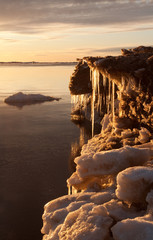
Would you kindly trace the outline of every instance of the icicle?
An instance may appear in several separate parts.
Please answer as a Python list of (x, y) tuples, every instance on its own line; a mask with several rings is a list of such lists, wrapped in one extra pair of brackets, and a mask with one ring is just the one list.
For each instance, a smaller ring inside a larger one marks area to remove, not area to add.
[(111, 80), (109, 77), (108, 82), (108, 95), (107, 99), (108, 97), (107, 109), (107, 113), (109, 113), (111, 109), (110, 102), (111, 104)]
[(124, 91), (126, 87), (125, 81), (126, 82), (124, 77), (122, 77), (121, 80), (121, 91)]
[(98, 70), (97, 69), (91, 70), (90, 68), (90, 79), (92, 82), (92, 92), (91, 107), (91, 112), (92, 128), (92, 136), (94, 136), (94, 118), (95, 116), (94, 109), (96, 97), (96, 93), (97, 95), (97, 112), (99, 109), (101, 100), (100, 102), (100, 88), (99, 84), (100, 80), (100, 75)]
[(100, 79), (100, 75), (98, 70), (96, 70), (96, 83), (97, 97), (97, 113), (99, 111), (100, 103), (100, 85), (99, 87)]
[(83, 104), (85, 116), (87, 115), (87, 111), (88, 99), (88, 94), (84, 94), (83, 97)]
[(100, 107), (99, 105), (100, 111), (100, 116), (102, 113), (102, 109), (103, 97), (101, 93), (100, 96)]
[(104, 91), (103, 87), (104, 89), (103, 82), (104, 76), (102, 74), (102, 91), (100, 103), (101, 104), (100, 109), (101, 114), (103, 114), (103, 110), (101, 109), (103, 109), (104, 101), (103, 96), (104, 98)]
[(84, 107), (85, 117), (87, 113), (87, 94), (84, 94), (83, 99), (84, 105)]
[(93, 70), (92, 77), (92, 95), (91, 108), (91, 112), (92, 126), (92, 138), (94, 135), (94, 114), (95, 116), (94, 111), (95, 97), (96, 83), (96, 70)]
[(104, 100), (105, 110), (107, 107), (107, 100), (106, 96), (107, 86), (107, 78), (104, 74), (103, 84), (104, 88)]
[(68, 195), (71, 195), (72, 193), (72, 186), (68, 185), (67, 188), (68, 186)]
[(76, 194), (77, 192), (77, 191), (72, 185), (72, 194)]
[(76, 103), (76, 95), (71, 95), (71, 111), (73, 111), (75, 107)]
[(106, 82), (107, 78), (104, 74), (103, 76), (103, 86), (106, 87)]
[(90, 67), (90, 80), (92, 83), (92, 69)]
[(83, 93), (81, 96), (81, 100), (80, 104), (83, 105), (84, 95)]
[(115, 115), (115, 104), (114, 106), (115, 98), (115, 84), (113, 81), (112, 86), (112, 119), (113, 125), (114, 127)]
[(81, 147), (85, 144), (85, 131), (83, 126), (81, 129), (80, 127), (80, 138), (79, 141), (80, 139), (79, 144)]

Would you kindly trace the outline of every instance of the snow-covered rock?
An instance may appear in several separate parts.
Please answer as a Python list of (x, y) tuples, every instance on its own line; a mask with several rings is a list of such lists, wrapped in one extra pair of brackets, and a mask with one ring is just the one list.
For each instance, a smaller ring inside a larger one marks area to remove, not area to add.
[(113, 226), (111, 230), (112, 230), (114, 240), (127, 240), (131, 239), (132, 240), (153, 240), (153, 216), (149, 215), (147, 215), (143, 217), (138, 217), (134, 219), (127, 219), (117, 223), (115, 226)]
[(106, 237), (109, 237), (109, 229), (112, 224), (113, 220), (108, 216), (106, 208), (101, 205), (110, 200), (115, 196), (109, 192), (95, 193), (91, 193), (83, 193), (71, 195), (64, 196), (54, 200), (46, 204), (44, 208), (42, 233), (45, 234), (44, 237), (45, 240), (59, 240), (57, 239), (64, 240), (69, 239), (81, 240), (92, 239), (97, 240), (106, 239)]
[(142, 149), (141, 149), (134, 147), (126, 146), (124, 147), (119, 149), (115, 149), (107, 151), (103, 151), (93, 154), (84, 154), (74, 160), (77, 165), (76, 168), (76, 172), (72, 174), (72, 175), (67, 181), (69, 186), (70, 185), (75, 185), (83, 183), (82, 184), (82, 189), (85, 182), (86, 185), (91, 182), (88, 178), (92, 178), (92, 183), (94, 179), (94, 177), (103, 177), (103, 179), (105, 175), (114, 175), (123, 170), (131, 166), (142, 165), (146, 162), (150, 160), (150, 150), (146, 148)]
[(128, 168), (121, 172), (117, 175), (117, 183), (116, 196), (120, 199), (127, 202), (132, 203), (141, 203), (145, 202), (146, 197), (148, 192), (150, 191), (153, 186), (153, 168), (140, 166), (138, 167), (132, 167)]

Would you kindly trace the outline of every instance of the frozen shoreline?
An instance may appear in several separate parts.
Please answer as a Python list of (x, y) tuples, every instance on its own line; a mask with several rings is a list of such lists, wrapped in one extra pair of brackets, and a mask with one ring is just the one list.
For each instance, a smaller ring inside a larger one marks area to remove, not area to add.
[[(105, 151), (100, 151), (97, 149), (98, 139), (98, 135), (88, 141), (87, 145), (84, 145), (80, 157), (75, 158), (76, 170), (67, 181), (70, 195), (64, 196), (47, 203), (44, 208), (42, 233), (45, 234), (44, 238), (45, 240), (66, 239), (82, 240), (91, 239), (97, 240), (106, 239), (114, 240), (133, 239), (140, 239), (150, 240), (153, 233), (153, 218), (152, 214), (153, 208), (153, 192), (152, 188), (153, 184), (153, 141), (133, 147), (127, 146), (117, 149)], [(145, 237), (140, 237), (145, 235)]]
[[(74, 109), (74, 113), (78, 112), (82, 117), (92, 120), (92, 133), (94, 134), (94, 129), (95, 121), (101, 122), (102, 126), (101, 133), (92, 137), (82, 148), (81, 155), (74, 160), (76, 164), (76, 170), (67, 181), (69, 191), (69, 195), (56, 199), (46, 204), (44, 208), (42, 233), (44, 234), (43, 240), (127, 240), (132, 239), (147, 240), (151, 240), (153, 235), (153, 135), (152, 116), (153, 104), (152, 93), (153, 85), (152, 81), (153, 71), (152, 73), (153, 48), (146, 48), (141, 46), (132, 50), (122, 50), (123, 55), (118, 57), (94, 58), (90, 57), (86, 58), (79, 62), (71, 78), (70, 85), (70, 89), (73, 95)], [(150, 87), (146, 89), (146, 80)], [(89, 86), (89, 80), (93, 87)]]

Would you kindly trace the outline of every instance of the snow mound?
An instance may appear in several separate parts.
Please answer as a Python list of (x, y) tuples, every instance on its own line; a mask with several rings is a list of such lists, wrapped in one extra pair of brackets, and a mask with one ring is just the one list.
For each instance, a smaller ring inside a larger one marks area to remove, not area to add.
[(116, 196), (120, 199), (124, 201), (126, 201), (130, 203), (141, 203), (145, 202), (146, 197), (148, 192), (150, 191), (153, 186), (153, 168), (147, 167), (142, 167), (138, 166), (140, 167), (134, 167), (128, 168), (121, 172), (117, 175), (117, 183)]
[(110, 193), (106, 192), (100, 193), (82, 193), (73, 195), (69, 195), (61, 197), (50, 202), (46, 204), (44, 208), (42, 233), (45, 234), (44, 239), (49, 240), (62, 239), (60, 240), (71, 239), (83, 240), (90, 239), (98, 240), (105, 239), (109, 234), (109, 229), (112, 223), (112, 219), (107, 215), (107, 210), (101, 205), (104, 203), (111, 200), (114, 195)]
[(109, 229), (112, 224), (113, 220), (107, 215), (107, 211), (101, 206), (97, 206), (93, 203), (89, 203), (84, 205), (79, 209), (73, 212), (69, 213), (64, 222), (59, 233), (59, 239), (64, 240), (70, 239), (77, 240), (104, 240), (109, 238), (110, 236)]
[(153, 218), (151, 215), (147, 215), (143, 217), (138, 217), (134, 219), (127, 219), (117, 223), (115, 226), (113, 226), (111, 230), (112, 230), (114, 240), (127, 240), (131, 239), (140, 240), (152, 240), (153, 238)]
[(112, 200), (103, 204), (103, 205), (107, 210), (108, 213), (110, 217), (114, 219), (115, 222), (121, 221), (121, 220), (129, 218), (133, 218), (144, 215), (144, 211), (140, 211), (138, 212), (136, 208), (132, 206), (129, 209), (128, 205), (124, 204), (120, 201), (117, 199), (112, 199)]
[(77, 163), (76, 171), (67, 181), (68, 185), (75, 185), (83, 183), (85, 180), (87, 183), (87, 178), (92, 178), (107, 175), (114, 175), (123, 170), (131, 166), (142, 165), (146, 162), (150, 160), (150, 150), (148, 149), (141, 149), (133, 147), (127, 146), (126, 146), (119, 149), (117, 149), (106, 151), (102, 151), (95, 154), (84, 154), (79, 157), (78, 156), (75, 160), (76, 165)]

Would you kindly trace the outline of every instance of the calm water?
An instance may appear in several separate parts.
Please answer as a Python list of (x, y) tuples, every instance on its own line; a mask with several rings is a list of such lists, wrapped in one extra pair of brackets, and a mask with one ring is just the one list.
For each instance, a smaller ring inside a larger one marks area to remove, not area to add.
[[(67, 194), (66, 180), (70, 175), (72, 171), (71, 160), (70, 156), (74, 157), (77, 153), (79, 144), (83, 144), (86, 137), (83, 128), (79, 128), (70, 121), (70, 114), (71, 108), (69, 91), (68, 89), (69, 77), (73, 71), (74, 67), (56, 67), (0, 67), (0, 163), (0, 240), (38, 240), (42, 238), (40, 231), (42, 224), (41, 218), (43, 211), (43, 205), (49, 201), (62, 195)], [(58, 102), (47, 102), (42, 104), (28, 105), (21, 108), (7, 105), (3, 102), (4, 98), (19, 91), (26, 93), (41, 93), (45, 95), (49, 95), (63, 98)]]

